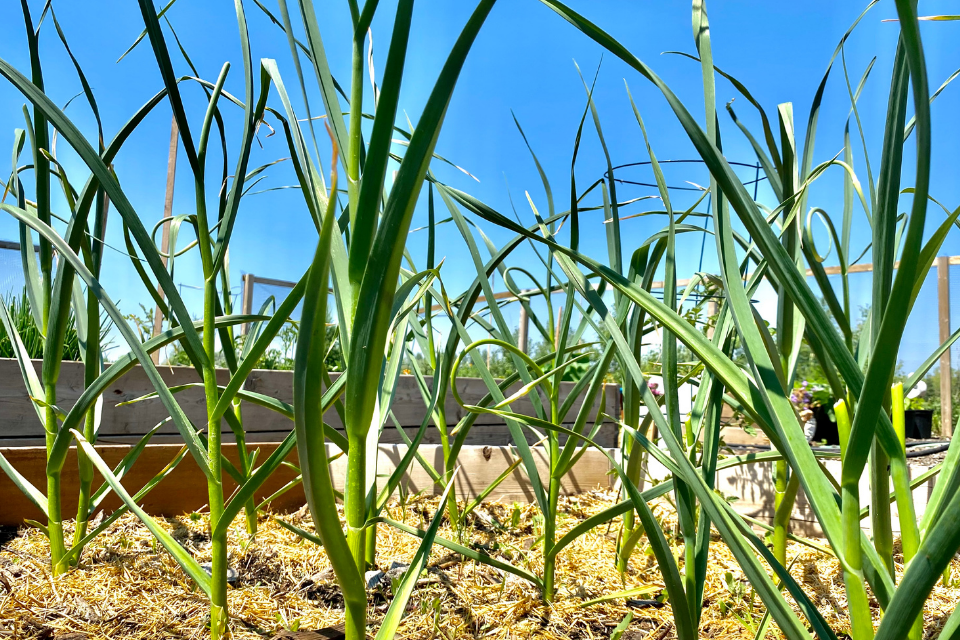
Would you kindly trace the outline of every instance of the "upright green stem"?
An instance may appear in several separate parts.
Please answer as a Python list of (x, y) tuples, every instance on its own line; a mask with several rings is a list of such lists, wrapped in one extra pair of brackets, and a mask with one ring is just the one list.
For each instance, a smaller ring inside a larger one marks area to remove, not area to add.
[[(208, 495), (211, 531), (216, 531), (224, 509), (224, 499), (222, 481), (222, 463), (221, 459), (222, 439), (221, 420), (212, 418), (218, 399), (218, 390), (214, 365), (216, 292), (215, 278), (208, 274), (204, 288), (204, 321), (203, 344), (207, 359), (203, 372), (206, 401), (208, 412), (208, 455), (212, 478), (208, 482)], [(211, 571), (211, 595), (210, 627), (212, 640), (229, 637), (227, 601), (227, 536), (225, 532), (211, 537), (212, 566)], [(201, 247), (208, 244), (201, 241)]]
[[(463, 532), (463, 521), (460, 514), (459, 505), (455, 499), (456, 488), (455, 483), (450, 489), (450, 496), (447, 507), (451, 528), (457, 532), (459, 538), (462, 540)], [(449, 483), (456, 468), (456, 458), (447, 460), (445, 467), (445, 477)]]
[[(777, 375), (784, 390), (793, 388), (796, 365), (796, 354), (800, 348), (799, 330), (803, 328), (803, 317), (797, 309), (792, 298), (781, 291), (778, 297), (776, 343), (780, 358)], [(792, 104), (778, 104), (778, 116), (782, 154), (781, 176), (782, 196), (786, 198), (796, 195), (800, 175), (797, 161)], [(774, 554), (780, 564), (786, 567), (786, 544), (789, 526), (789, 513), (782, 513), (788, 509), (782, 507), (788, 500), (787, 490), (789, 469), (786, 460), (780, 460), (775, 465), (775, 487)], [(803, 271), (803, 257), (800, 240), (800, 215), (790, 217), (788, 207), (781, 215), (784, 227), (781, 244), (798, 269)], [(801, 202), (806, 197), (800, 194)]]
[[(48, 121), (42, 108), (34, 104), (33, 110), (31, 144), (34, 165), (36, 210), (39, 220), (46, 224), (51, 224), (50, 177), (50, 161), (43, 151), (51, 148), (49, 141)], [(64, 570), (59, 565), (65, 554), (65, 548), (62, 528), (61, 507), (60, 473), (47, 470), (48, 532), (51, 549), (51, 566), (55, 576)], [(41, 283), (40, 317), (42, 321), (41, 333), (47, 336), (51, 325), (50, 311), (52, 300), (52, 280), (53, 255), (51, 243), (41, 236), (39, 240), (39, 255)], [(58, 425), (55, 411), (57, 372), (51, 372), (46, 365), (41, 375), (47, 404), (44, 417), (44, 423), (48, 458), (58, 430)], [(31, 81), (40, 91), (44, 91), (44, 80), (40, 61), (37, 35), (39, 27), (35, 31), (27, 2), (22, 4), (31, 62)], [(31, 121), (27, 106), (23, 106), (28, 125)], [(23, 251), (33, 252), (27, 247), (20, 247)], [(27, 234), (28, 240), (33, 235)]]
[(245, 505), (245, 524), (248, 535), (252, 537), (256, 535), (258, 529), (257, 510), (257, 506), (255, 501), (252, 497)]
[[(446, 426), (446, 414), (441, 402), (438, 402), (437, 413), (437, 425), (440, 435), (444, 464), (444, 483), (449, 482), (453, 475), (456, 465), (456, 459), (452, 456), (449, 435)], [(451, 527), (462, 541), (463, 529), (456, 494), (456, 484), (450, 488), (451, 493), (447, 502), (447, 509)], [(435, 368), (434, 379), (434, 384), (446, 384), (446, 380), (438, 381), (439, 376)], [(440, 395), (441, 401), (445, 396), (445, 391)]]
[[(891, 459), (891, 476), (893, 481), (900, 525), (904, 571), (916, 555), (920, 544), (919, 535), (908, 468), (905, 455), (905, 429), (904, 396), (902, 383), (897, 383), (891, 390), (891, 416), (893, 427), (900, 441), (901, 453)], [(908, 640), (921, 640), (923, 633), (923, 618), (921, 614), (915, 621), (908, 636)]]
[(347, 526), (347, 537), (351, 555), (357, 568), (361, 574), (365, 571), (365, 532), (363, 528), (366, 520), (365, 501), (365, 467), (366, 463), (365, 436), (361, 434), (348, 434), (349, 451), (348, 456), (346, 483), (344, 493), (344, 509)]
[(893, 544), (892, 521), (890, 502), (888, 498), (890, 494), (890, 459), (882, 449), (878, 442), (874, 441), (871, 452), (870, 465), (871, 505), (870, 511), (874, 545), (889, 574), (894, 577)]
[[(87, 300), (87, 346), (84, 364), (84, 383), (86, 388), (92, 385), (102, 372), (101, 362), (100, 339), (101, 330), (99, 302), (93, 292), (88, 291)], [(73, 546), (77, 547), (86, 535), (90, 513), (90, 501), (94, 470), (91, 462), (78, 446), (77, 451), (80, 488)], [(86, 414), (83, 431), (85, 439), (93, 445), (96, 441), (96, 423), (95, 408), (91, 408)], [(78, 563), (83, 548), (77, 548), (71, 555), (73, 564)], [(98, 207), (98, 211), (104, 210)]]
[(786, 567), (786, 547), (790, 521), (799, 487), (800, 474), (791, 473), (783, 491), (777, 494), (776, 507), (774, 518), (774, 554), (777, 560), (782, 566)]
[(842, 517), (844, 529), (844, 557), (846, 564), (843, 576), (848, 599), (849, 613), (851, 624), (851, 637), (855, 640), (871, 640), (874, 635), (871, 612), (865, 588), (864, 576), (862, 570), (862, 553), (860, 544), (860, 518), (859, 481), (851, 481), (842, 483)]
[[(626, 424), (631, 425), (639, 432), (650, 439), (654, 438), (652, 416), (649, 412), (641, 423), (639, 415), (639, 389), (628, 374), (625, 378), (624, 397), (624, 420)], [(632, 509), (623, 516), (623, 530), (618, 550), (617, 569), (623, 575), (628, 566), (629, 560), (639, 539), (638, 531), (635, 520), (635, 513)], [(642, 470), (646, 456), (643, 448), (636, 444), (633, 438), (626, 438), (623, 442), (624, 455), (627, 460), (626, 473), (630, 481), (638, 488), (642, 487)], [(638, 336), (642, 335), (643, 314), (638, 310), (630, 321), (631, 337), (635, 356), (639, 358), (641, 341)]]
[[(219, 395), (215, 366), (217, 293), (217, 270), (213, 267), (212, 245), (207, 217), (203, 171), (208, 135), (216, 102), (230, 66), (227, 63), (223, 68), (218, 79), (213, 98), (208, 106), (198, 148), (199, 171), (195, 174), (196, 230), (204, 278), (203, 349), (205, 355), (202, 371), (207, 411), (208, 451), (210, 474), (208, 481), (208, 499), (210, 514), (210, 532), (216, 532), (224, 510), (224, 498), (222, 480), (222, 439), (221, 420), (213, 417)], [(228, 622), (227, 593), (227, 535), (225, 527), (222, 533), (211, 536), (210, 640), (230, 637)]]
[(903, 383), (897, 383), (892, 390), (892, 400), (891, 415), (893, 427), (899, 438), (902, 455), (897, 455), (890, 459), (892, 477), (901, 528), (901, 539), (904, 563), (908, 565), (918, 551), (919, 545), (919, 535), (912, 492), (910, 485), (909, 469), (906, 463), (905, 448), (905, 421)]
[(366, 640), (366, 602), (365, 598), (362, 602), (345, 600), (345, 640)]
[[(79, 479), (79, 492), (77, 514), (73, 542), (73, 546), (77, 546), (86, 535), (89, 517), (91, 493), (94, 471), (92, 463), (86, 454), (78, 446), (77, 450)], [(87, 441), (93, 443), (95, 438), (94, 427), (94, 412), (91, 408), (85, 418), (84, 437)], [(78, 563), (81, 554), (78, 549), (77, 553), (72, 554), (72, 563)]]
[[(240, 427), (235, 434), (236, 438), (236, 443), (241, 473), (245, 478), (249, 478), (253, 470), (251, 458), (246, 446), (241, 409), (239, 400), (234, 400), (232, 410)], [(257, 532), (257, 507), (255, 499), (252, 497), (244, 504), (245, 522), (247, 534), (252, 538)]]
[[(64, 572), (65, 567), (61, 566), (66, 552), (62, 525), (61, 504), (61, 474), (59, 470), (52, 471), (47, 469), (47, 478), (48, 529), (51, 553), (51, 567), (54, 575), (58, 575)], [(52, 448), (57, 434), (57, 420), (54, 408), (56, 401), (56, 383), (46, 385), (45, 394), (45, 400), (47, 404), (45, 410), (46, 434), (46, 446), (48, 455)]]
[[(348, 147), (345, 159), (347, 177), (348, 199), (350, 206), (349, 214), (351, 231), (356, 228), (357, 217), (363, 214), (357, 210), (359, 195), (360, 169), (360, 152), (362, 144), (362, 104), (364, 80), (364, 33), (356, 33), (353, 42), (351, 90), (349, 112), (348, 137)], [(356, 311), (357, 299), (352, 300), (351, 320)], [(356, 296), (359, 292), (359, 285), (354, 290)]]
[[(618, 550), (617, 563), (617, 569), (622, 575), (627, 570), (630, 557), (637, 543), (638, 538), (635, 534), (636, 528), (635, 513), (632, 509), (623, 515), (623, 530)], [(627, 458), (626, 474), (631, 482), (640, 489), (641, 486), (641, 476), (644, 453), (643, 448), (636, 444), (634, 439), (630, 438), (624, 441), (624, 452)]]
[[(374, 561), (376, 552), (376, 540), (375, 533), (371, 536), (363, 529), (366, 519), (365, 471), (366, 457), (366, 433), (370, 425), (347, 425), (350, 446), (344, 504), (348, 527), (348, 541), (352, 556), (361, 575), (365, 570), (368, 558)], [(368, 212), (359, 210), (359, 196), (361, 173), (360, 161), (363, 144), (362, 124), (363, 106), (364, 68), (365, 59), (364, 48), (366, 33), (360, 29), (355, 29), (353, 41), (351, 87), (348, 126), (348, 146), (345, 159), (349, 208), (350, 230), (353, 234), (358, 226), (358, 220)], [(363, 273), (350, 268), (348, 273), (354, 285), (352, 289), (353, 296), (350, 301), (348, 325), (352, 327), (356, 318)], [(361, 438), (357, 438), (349, 433), (363, 431)], [(351, 257), (355, 252), (351, 243)], [(367, 537), (372, 537), (369, 546), (367, 541)]]
[[(549, 459), (551, 470), (548, 491), (548, 504), (544, 514), (544, 524), (543, 553), (544, 567), (543, 598), (545, 602), (552, 602), (555, 595), (555, 577), (556, 557), (553, 551), (556, 540), (556, 522), (561, 476), (557, 467), (560, 460), (560, 450), (558, 436), (551, 432), (548, 436)], [(551, 421), (556, 425), (559, 421), (559, 398), (557, 394), (550, 393)]]
[[(46, 118), (40, 108), (34, 107), (34, 160), (36, 180), (36, 210), (39, 219), (46, 224), (51, 224), (50, 169), (50, 160), (40, 149), (49, 149), (48, 127)], [(53, 256), (52, 247), (49, 241), (41, 237), (39, 241), (39, 254), (41, 281), (41, 316), (43, 323), (42, 331), (46, 335), (50, 326), (50, 310), (52, 302), (53, 270)], [(43, 81), (39, 71), (39, 60), (33, 59), (35, 66), (34, 83), (43, 91)]]
[[(217, 640), (230, 637), (228, 626), (227, 591), (227, 534), (212, 537), (211, 546), (212, 563), (211, 572), (211, 607), (210, 612), (212, 640)], [(216, 526), (223, 511), (223, 496), (221, 486), (211, 483), (209, 489), (211, 524)]]
[[(102, 373), (102, 356), (100, 340), (101, 332), (100, 304), (96, 294), (88, 288), (86, 309), (87, 315), (87, 345), (84, 363), (84, 387), (90, 387)], [(77, 547), (86, 535), (90, 513), (90, 497), (93, 479), (93, 465), (78, 446), (77, 452), (80, 477), (80, 491), (73, 547)], [(83, 432), (85, 439), (93, 446), (96, 442), (97, 435), (96, 412), (95, 406), (86, 413)], [(110, 203), (98, 197), (96, 203), (97, 218), (94, 228), (94, 235), (99, 237), (103, 236), (106, 214)], [(77, 548), (72, 555), (72, 563), (78, 563), (83, 548)], [(98, 277), (101, 263), (95, 259), (94, 264)], [(103, 256), (100, 251), (92, 246), (95, 256)]]
[(699, 612), (701, 608), (699, 604), (699, 594), (697, 586), (698, 578), (696, 570), (697, 564), (697, 533), (693, 510), (697, 506), (690, 491), (691, 500), (687, 508), (691, 512), (686, 519), (690, 521), (684, 533), (684, 581), (686, 594), (691, 613), (694, 617), (693, 624), (695, 629), (699, 623)]
[(366, 529), (364, 536), (364, 554), (365, 566), (368, 568), (372, 568), (376, 566), (376, 555), (377, 545), (376, 543), (377, 525), (373, 524)]
[[(366, 457), (366, 435), (353, 430), (348, 430), (348, 442), (349, 446), (346, 481), (344, 492), (344, 509), (347, 527), (347, 542), (351, 557), (360, 575), (363, 576), (366, 569), (366, 537), (364, 527), (366, 519), (365, 473)], [(360, 639), (364, 637), (366, 622), (366, 604), (365, 600), (346, 607), (346, 625), (348, 632), (347, 637), (351, 639), (350, 630), (355, 634), (353, 638)]]
[[(453, 475), (456, 464), (456, 459), (452, 457), (451, 445), (448, 431), (446, 425), (446, 415), (444, 405), (447, 390), (445, 386), (439, 393), (436, 411), (436, 425), (440, 434), (441, 446), (444, 464), (443, 473), (443, 480), (444, 486)], [(463, 531), (461, 525), (459, 511), (456, 496), (456, 490), (455, 485), (451, 490), (451, 495), (447, 502), (447, 507), (451, 528), (457, 532), (458, 538), (462, 539)], [(437, 370), (437, 360), (434, 354), (431, 358), (433, 369), (433, 384), (448, 385), (449, 378)], [(428, 319), (430, 314), (429, 306), (426, 309)]]
[(790, 512), (784, 506), (788, 488), (788, 466), (785, 460), (778, 460), (775, 464), (775, 499), (774, 504), (775, 510), (773, 540), (773, 548), (774, 556), (781, 565), (786, 566), (786, 547)]
[[(874, 633), (870, 606), (866, 592), (862, 564), (859, 487), (859, 478), (841, 478), (841, 514), (843, 529), (843, 547), (842, 562), (844, 582), (847, 594), (851, 629), (852, 640), (872, 640)], [(841, 400), (835, 404), (835, 413), (837, 420), (841, 452), (841, 458), (845, 457), (850, 434), (851, 424), (845, 401)]]
[[(544, 555), (543, 598), (545, 602), (552, 602), (555, 596), (555, 588), (556, 558), (552, 552), (556, 539), (556, 522), (560, 484), (560, 478), (554, 477), (552, 473), (549, 482), (548, 507), (544, 515), (544, 530), (543, 551)], [(554, 436), (552, 446), (556, 448), (556, 437)]]

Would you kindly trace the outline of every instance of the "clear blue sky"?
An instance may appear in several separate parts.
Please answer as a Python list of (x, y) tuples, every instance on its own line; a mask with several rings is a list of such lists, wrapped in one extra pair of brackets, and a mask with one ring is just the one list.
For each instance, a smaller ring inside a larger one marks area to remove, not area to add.
[[(532, 221), (523, 194), (528, 189), (540, 208), (547, 208), (538, 176), (511, 118), (513, 109), (550, 177), (559, 208), (568, 205), (570, 156), (586, 96), (573, 61), (592, 79), (603, 51), (536, 0), (499, 0), (474, 47), (451, 104), (437, 150), (478, 177), (479, 183), (446, 166), (434, 164), (439, 177), (508, 213), (508, 187), (525, 221)], [(863, 8), (860, 3), (826, 2), (784, 3), (714, 1), (709, 3), (715, 63), (741, 80), (774, 118), (778, 102), (793, 102), (798, 139), (802, 139), (813, 93), (842, 34)], [(94, 4), (60, 1), (53, 6), (98, 98), (108, 139), (162, 84), (151, 49), (143, 45), (119, 64), (114, 63), (143, 28), (136, 1), (100, 0)], [(703, 111), (698, 64), (663, 51), (694, 51), (687, 3), (629, 2), (570, 2), (573, 6), (609, 31), (660, 74), (701, 120)], [(231, 276), (238, 292), (241, 273), (296, 280), (308, 264), (317, 237), (297, 191), (285, 190), (245, 198), (231, 250)], [(623, 79), (629, 83), (660, 159), (695, 157), (692, 147), (659, 93), (635, 72), (608, 54), (603, 59), (594, 95), (615, 164), (647, 160), (641, 135), (626, 98)], [(868, 14), (846, 46), (846, 59), (854, 84), (873, 55), (878, 60), (859, 104), (874, 168), (877, 172), (892, 60), (898, 33), (893, 2), (884, 0)], [(401, 106), (415, 122), (448, 51), (474, 5), (470, 2), (420, 0), (416, 5)], [(233, 3), (180, 0), (167, 14), (202, 75), (213, 82), (225, 60), (233, 64), (226, 89), (242, 96), (242, 67)], [(170, 113), (164, 104), (149, 117), (114, 163), (121, 183), (148, 228), (162, 215)], [(952, 208), (960, 201), (955, 165), (960, 87), (950, 86), (934, 105), (934, 170), (931, 193)], [(817, 131), (816, 161), (828, 160), (840, 150), (849, 104), (841, 67), (836, 65), (828, 85)], [(294, 72), (285, 37), (252, 2), (245, 2), (255, 58), (275, 58), (301, 114)], [(49, 19), (39, 36), (48, 93), (61, 106), (81, 88)], [(960, 65), (957, 23), (922, 24), (931, 85), (935, 88)], [(321, 29), (334, 74), (344, 81), (349, 77), (349, 18), (345, 2), (324, 2)], [(149, 301), (125, 256), (106, 252), (104, 284), (126, 313)], [(447, 224), (439, 231), (439, 257), (446, 257), (443, 273), (448, 291), (460, 292), (474, 274), (457, 229)], [(753, 163), (753, 151), (721, 107), (738, 93), (728, 82), (718, 79), (718, 103), (726, 157)], [(0, 85), (0, 148), (12, 143), (14, 127), (23, 127), (22, 96), (5, 82)], [(606, 166), (594, 131), (588, 119), (578, 165), (577, 183), (584, 187), (602, 175)], [(25, 35), (12, 6), (0, 55), (26, 73), (29, 69)], [(377, 73), (382, 72), (395, 3), (383, 0), (372, 26)], [(842, 192), (839, 170), (834, 170), (813, 189), (809, 203), (839, 214)], [(179, 258), (175, 280), (183, 284), (185, 301), (199, 312), (200, 294), (185, 287), (201, 285), (197, 257)], [(606, 253), (601, 213), (584, 215), (583, 249), (601, 259)], [(623, 222), (625, 253), (664, 224), (662, 219), (645, 218)], [(680, 242), (680, 278), (701, 268), (701, 237), (691, 235)], [(262, 131), (251, 167), (288, 155), (282, 136), (266, 137)], [(190, 213), (193, 201), (191, 181), (181, 152), (174, 213)], [(709, 183), (703, 168), (682, 165), (666, 171), (670, 184)], [(196, 86), (186, 88), (190, 121), (199, 130), (205, 102)], [(94, 121), (81, 98), (67, 112), (93, 141)], [(74, 182), (81, 185), (88, 172), (62, 144), (57, 151)], [(290, 168), (278, 166), (260, 188), (294, 184)], [(224, 107), (232, 153), (239, 137), (239, 110)], [(743, 98), (734, 102), (739, 116), (759, 134), (759, 120)], [(870, 233), (860, 212), (854, 234), (855, 254), (865, 246)], [(414, 257), (424, 263), (426, 234), (420, 232), (409, 242)], [(123, 247), (118, 218), (112, 218), (107, 238), (112, 246)], [(16, 239), (18, 231), (10, 219), (1, 219), (0, 239)], [(621, 187), (620, 199), (655, 194), (655, 189)], [(716, 270), (712, 238), (708, 238), (702, 269)], [(942, 254), (960, 254), (955, 231), (943, 247)], [(540, 268), (530, 253), (519, 253), (513, 263)], [(635, 171), (620, 176), (652, 182), (650, 172)], [(857, 144), (857, 168), (866, 189), (862, 152)], [(412, 226), (426, 223), (425, 197)], [(650, 201), (625, 208), (623, 215), (651, 208)], [(675, 207), (691, 203), (689, 193), (676, 193)], [(177, 74), (188, 74), (188, 66), (174, 54)], [(484, 227), (495, 241), (503, 242), (508, 234)], [(921, 3), (922, 14), (942, 11), (933, 3)], [(942, 211), (930, 208), (930, 226), (942, 219)], [(913, 183), (908, 150), (904, 184)], [(30, 2), (36, 21), (43, 2)], [(277, 0), (263, 0), (273, 11)], [(919, 315), (935, 315), (925, 307)]]

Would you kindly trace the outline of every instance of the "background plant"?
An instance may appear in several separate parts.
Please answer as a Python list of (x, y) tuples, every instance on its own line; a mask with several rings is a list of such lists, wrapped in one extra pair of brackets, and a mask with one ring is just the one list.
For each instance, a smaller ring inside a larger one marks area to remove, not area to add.
[[(43, 359), (44, 335), (35, 323), (29, 297), (25, 288), (19, 296), (10, 296), (5, 302), (7, 314), (13, 325), (14, 330), (12, 334), (18, 335), (26, 350), (26, 354), (32, 359)], [(76, 328), (75, 318), (71, 315), (65, 332), (62, 359), (66, 361), (80, 361), (80, 346)], [(11, 335), (7, 333), (5, 324), (0, 324), (0, 358), (16, 358), (17, 354)], [(105, 332), (101, 332), (101, 340), (105, 339)]]

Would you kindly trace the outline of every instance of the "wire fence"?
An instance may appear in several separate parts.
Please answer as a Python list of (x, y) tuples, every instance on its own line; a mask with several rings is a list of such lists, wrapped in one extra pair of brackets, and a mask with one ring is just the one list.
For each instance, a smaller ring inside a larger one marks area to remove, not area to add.
[(0, 296), (7, 300), (14, 296), (19, 296), (25, 285), (22, 262), (20, 252), (20, 243), (10, 241), (0, 241)]

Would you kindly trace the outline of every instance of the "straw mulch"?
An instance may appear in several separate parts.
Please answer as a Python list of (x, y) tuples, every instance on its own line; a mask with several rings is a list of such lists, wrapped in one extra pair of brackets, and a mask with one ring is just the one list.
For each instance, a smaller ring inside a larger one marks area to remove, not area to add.
[[(80, 568), (53, 579), (46, 564), (47, 542), (39, 530), (27, 529), (0, 549), (0, 636), (22, 639), (108, 638), (157, 640), (206, 637), (207, 607), (204, 598), (135, 517), (124, 516), (86, 550)], [(535, 587), (515, 577), (462, 559), (437, 546), (412, 598), (397, 638), (452, 640), (461, 638), (572, 639), (606, 638), (629, 613), (634, 617), (621, 640), (665, 640), (675, 636), (670, 607), (647, 601), (621, 599), (584, 608), (579, 606), (586, 600), (628, 588), (662, 584), (654, 559), (640, 543), (624, 582), (614, 566), (617, 521), (586, 534), (562, 553), (558, 565), (559, 594), (552, 606), (543, 604)], [(319, 629), (343, 622), (343, 605), (323, 549), (292, 534), (269, 516), (262, 516), (256, 538), (248, 542), (241, 517), (231, 530), (231, 563), (240, 575), (229, 595), (232, 633), (236, 639), (269, 638), (287, 628)], [(753, 638), (764, 611), (726, 546), (716, 541), (712, 550), (700, 631), (703, 638)], [(471, 518), (465, 540), (495, 556), (539, 574), (543, 565), (537, 543), (539, 515), (533, 506), (519, 505), (519, 525), (510, 526), (515, 506), (489, 502)], [(798, 544), (791, 544), (792, 572), (837, 632), (848, 630), (842, 578), (835, 559)], [(201, 562), (209, 560), (209, 542), (204, 515), (194, 514), (162, 522)], [(382, 525), (378, 529), (378, 565), (387, 569), (392, 561), (407, 562), (414, 556), (419, 540)], [(617, 496), (598, 492), (561, 500), (560, 532), (567, 530), (578, 521), (609, 506)], [(960, 591), (937, 586), (926, 609), (927, 638), (936, 636), (958, 599)], [(423, 528), (436, 509), (436, 499), (424, 498), (405, 505), (390, 504), (389, 516)], [(370, 592), (370, 629), (375, 631), (390, 601), (389, 585)], [(681, 560), (682, 548), (672, 533), (674, 520), (667, 504), (656, 507)], [(302, 512), (286, 517), (297, 526), (312, 530), (309, 514)], [(439, 535), (450, 539), (456, 536), (445, 522)], [(773, 624), (768, 637), (782, 637)], [(660, 591), (636, 598), (656, 598)], [(955, 563), (955, 575), (960, 575), (960, 563)]]

